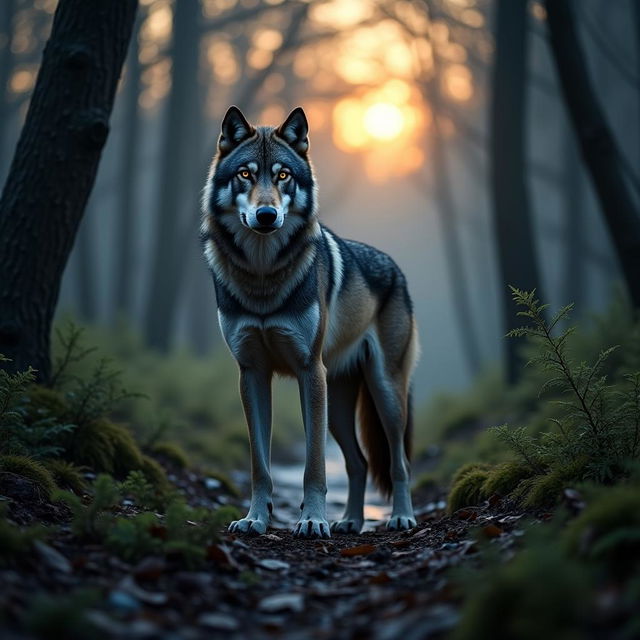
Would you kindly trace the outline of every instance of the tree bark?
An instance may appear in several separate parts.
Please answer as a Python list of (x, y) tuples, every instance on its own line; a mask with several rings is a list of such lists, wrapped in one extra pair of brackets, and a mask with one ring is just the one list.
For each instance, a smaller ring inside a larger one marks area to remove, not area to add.
[(634, 202), (625, 173), (625, 165), (599, 102), (586, 66), (586, 59), (577, 31), (571, 2), (565, 0), (546, 0), (551, 49), (565, 100), (575, 132), (579, 141), (582, 155), (592, 181), (619, 260), (630, 296), (634, 307), (640, 308), (640, 212)]
[(55, 14), (50, 38), (46, 46), (30, 105), (0, 202), (0, 352), (13, 360), (5, 366), (11, 370), (19, 370), (31, 365), (37, 369), (39, 379), (46, 381), (50, 374), (50, 330), (59, 292), (61, 279), (85, 206), (93, 185), (102, 150), (109, 132), (109, 118), (137, 7), (137, 0), (60, 0)]
[(142, 19), (140, 14), (136, 20), (131, 40), (125, 70), (125, 83), (123, 99), (123, 122), (119, 179), (120, 184), (115, 253), (119, 257), (115, 264), (114, 282), (115, 286), (115, 315), (124, 315), (130, 318), (133, 304), (134, 250), (134, 226), (133, 222), (136, 208), (136, 187), (139, 181), (137, 161), (140, 133), (140, 117), (139, 100), (141, 88), (141, 66), (139, 60), (139, 46), (138, 37)]
[[(536, 289), (542, 299), (541, 282), (533, 239), (530, 206), (526, 182), (525, 158), (527, 57), (527, 0), (498, 0), (496, 4), (495, 37), (495, 58), (493, 72), (493, 87), (490, 111), (490, 136), (491, 182), (500, 286), (503, 293), (502, 314), (504, 333), (519, 324), (515, 306), (512, 301), (508, 284), (527, 290)], [(516, 340), (506, 340), (506, 378), (509, 384), (516, 382), (522, 370)]]
[(192, 166), (188, 159), (199, 146), (194, 138), (193, 120), (198, 101), (199, 35), (199, 17), (201, 13), (199, 0), (181, 0), (174, 5), (172, 56), (172, 85), (168, 100), (161, 157), (160, 180), (158, 191), (157, 215), (154, 232), (156, 236), (155, 247), (152, 251), (152, 261), (150, 291), (144, 322), (145, 332), (149, 345), (163, 351), (169, 349), (174, 323), (175, 307), (180, 281), (183, 245), (176, 241), (181, 229), (180, 218), (184, 208), (185, 196), (192, 184), (192, 178), (187, 169)]

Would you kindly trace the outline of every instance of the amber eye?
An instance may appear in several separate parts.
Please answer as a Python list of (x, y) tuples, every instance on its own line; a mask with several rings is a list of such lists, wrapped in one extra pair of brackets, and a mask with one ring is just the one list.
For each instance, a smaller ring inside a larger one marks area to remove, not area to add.
[(239, 173), (239, 174), (242, 178), (247, 179), (250, 177), (250, 172), (247, 170), (241, 170)]
[(289, 175), (287, 172), (283, 171), (281, 171), (278, 175), (278, 179), (281, 180), (285, 180)]

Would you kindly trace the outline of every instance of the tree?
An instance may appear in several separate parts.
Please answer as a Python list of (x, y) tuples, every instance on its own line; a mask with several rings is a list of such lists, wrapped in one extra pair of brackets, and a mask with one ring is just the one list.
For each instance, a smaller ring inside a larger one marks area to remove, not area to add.
[[(490, 110), (490, 136), (491, 182), (500, 286), (503, 292), (502, 311), (504, 332), (518, 325), (517, 311), (507, 285), (512, 285), (525, 290), (537, 289), (538, 297), (544, 299), (533, 239), (530, 206), (526, 182), (525, 136), (527, 33), (527, 0), (498, 0), (496, 4), (495, 35), (495, 58), (493, 72), (493, 87)], [(506, 341), (506, 378), (509, 383), (515, 382), (521, 370), (517, 349), (514, 341)]]
[(8, 99), (7, 92), (10, 75), (13, 69), (12, 33), (16, 4), (16, 0), (4, 0), (0, 5), (0, 44), (2, 48), (0, 52), (0, 172), (4, 167), (4, 155), (6, 146), (7, 130), (9, 126), (10, 116), (10, 109), (8, 109)]
[(633, 305), (640, 309), (640, 212), (634, 202), (629, 185), (630, 172), (623, 158), (604, 115), (586, 67), (584, 52), (577, 33), (572, 4), (566, 0), (546, 0), (551, 49), (572, 124), (580, 144), (583, 159), (588, 170), (615, 247)]
[(12, 360), (2, 365), (13, 371), (32, 365), (38, 370), (38, 379), (46, 381), (50, 374), (50, 330), (59, 292), (61, 279), (88, 198), (94, 182), (102, 150), (109, 132), (109, 119), (137, 8), (137, 0), (60, 0), (55, 14), (50, 38), (45, 48), (33, 95), (0, 201), (0, 352)]
[(152, 251), (151, 283), (149, 297), (146, 304), (145, 333), (151, 346), (166, 351), (170, 344), (176, 300), (180, 282), (180, 263), (184, 258), (176, 241), (182, 229), (181, 215), (184, 205), (185, 184), (191, 187), (192, 179), (187, 170), (193, 165), (188, 159), (198, 147), (194, 124), (198, 102), (199, 36), (200, 32), (199, 17), (201, 13), (199, 0), (181, 0), (174, 4), (171, 77), (171, 89), (168, 100), (161, 155), (160, 181), (158, 189), (157, 217), (154, 232), (156, 236), (155, 247)]

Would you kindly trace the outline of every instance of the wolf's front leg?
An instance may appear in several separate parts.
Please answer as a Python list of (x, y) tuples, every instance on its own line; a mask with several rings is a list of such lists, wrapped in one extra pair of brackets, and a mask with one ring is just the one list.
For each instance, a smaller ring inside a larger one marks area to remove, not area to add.
[(325, 450), (327, 427), (327, 395), (326, 370), (322, 362), (318, 361), (298, 374), (299, 386), (306, 440), (306, 460), (304, 476), (304, 492), (300, 518), (294, 530), (294, 535), (298, 537), (330, 537), (329, 525), (326, 519), (326, 489)]
[(271, 407), (271, 372), (261, 370), (241, 368), (240, 379), (240, 392), (249, 431), (251, 458), (252, 493), (250, 510), (245, 518), (230, 523), (229, 531), (264, 534), (270, 522), (272, 507), (272, 482), (270, 474)]

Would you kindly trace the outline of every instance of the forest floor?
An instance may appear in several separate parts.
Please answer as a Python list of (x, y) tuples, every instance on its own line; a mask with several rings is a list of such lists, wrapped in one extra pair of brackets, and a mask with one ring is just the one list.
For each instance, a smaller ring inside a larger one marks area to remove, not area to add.
[[(79, 543), (70, 531), (68, 511), (58, 503), (20, 501), (18, 486), (10, 504), (10, 517), (20, 525), (41, 521), (56, 526), (46, 542), (36, 542), (32, 554), (10, 568), (0, 569), (0, 618), (4, 640), (35, 637), (72, 639), (78, 637), (192, 639), (219, 637), (232, 638), (330, 638), (415, 639), (444, 637), (458, 622), (461, 601), (443, 570), (458, 565), (473, 566), (479, 535), (509, 554), (517, 543), (520, 514), (509, 511), (499, 501), (446, 516), (442, 496), (436, 490), (416, 498), (417, 527), (407, 532), (389, 532), (372, 522), (362, 535), (343, 535), (321, 540), (296, 540), (280, 521), (262, 537), (237, 536), (221, 530), (219, 540), (208, 547), (206, 565), (189, 570), (181, 557), (150, 556), (137, 563), (126, 563), (99, 544)], [(205, 489), (206, 478), (192, 471), (176, 471), (169, 475), (192, 505), (213, 506), (230, 500), (222, 493)], [(275, 502), (276, 512), (286, 519), (294, 509), (286, 495)], [(135, 515), (135, 506), (120, 506), (120, 515)], [(82, 615), (82, 622), (73, 625), (68, 618)], [(85, 591), (99, 594), (84, 598)], [(39, 603), (34, 606), (34, 594), (38, 594)], [(246, 501), (236, 500), (241, 509)]]

